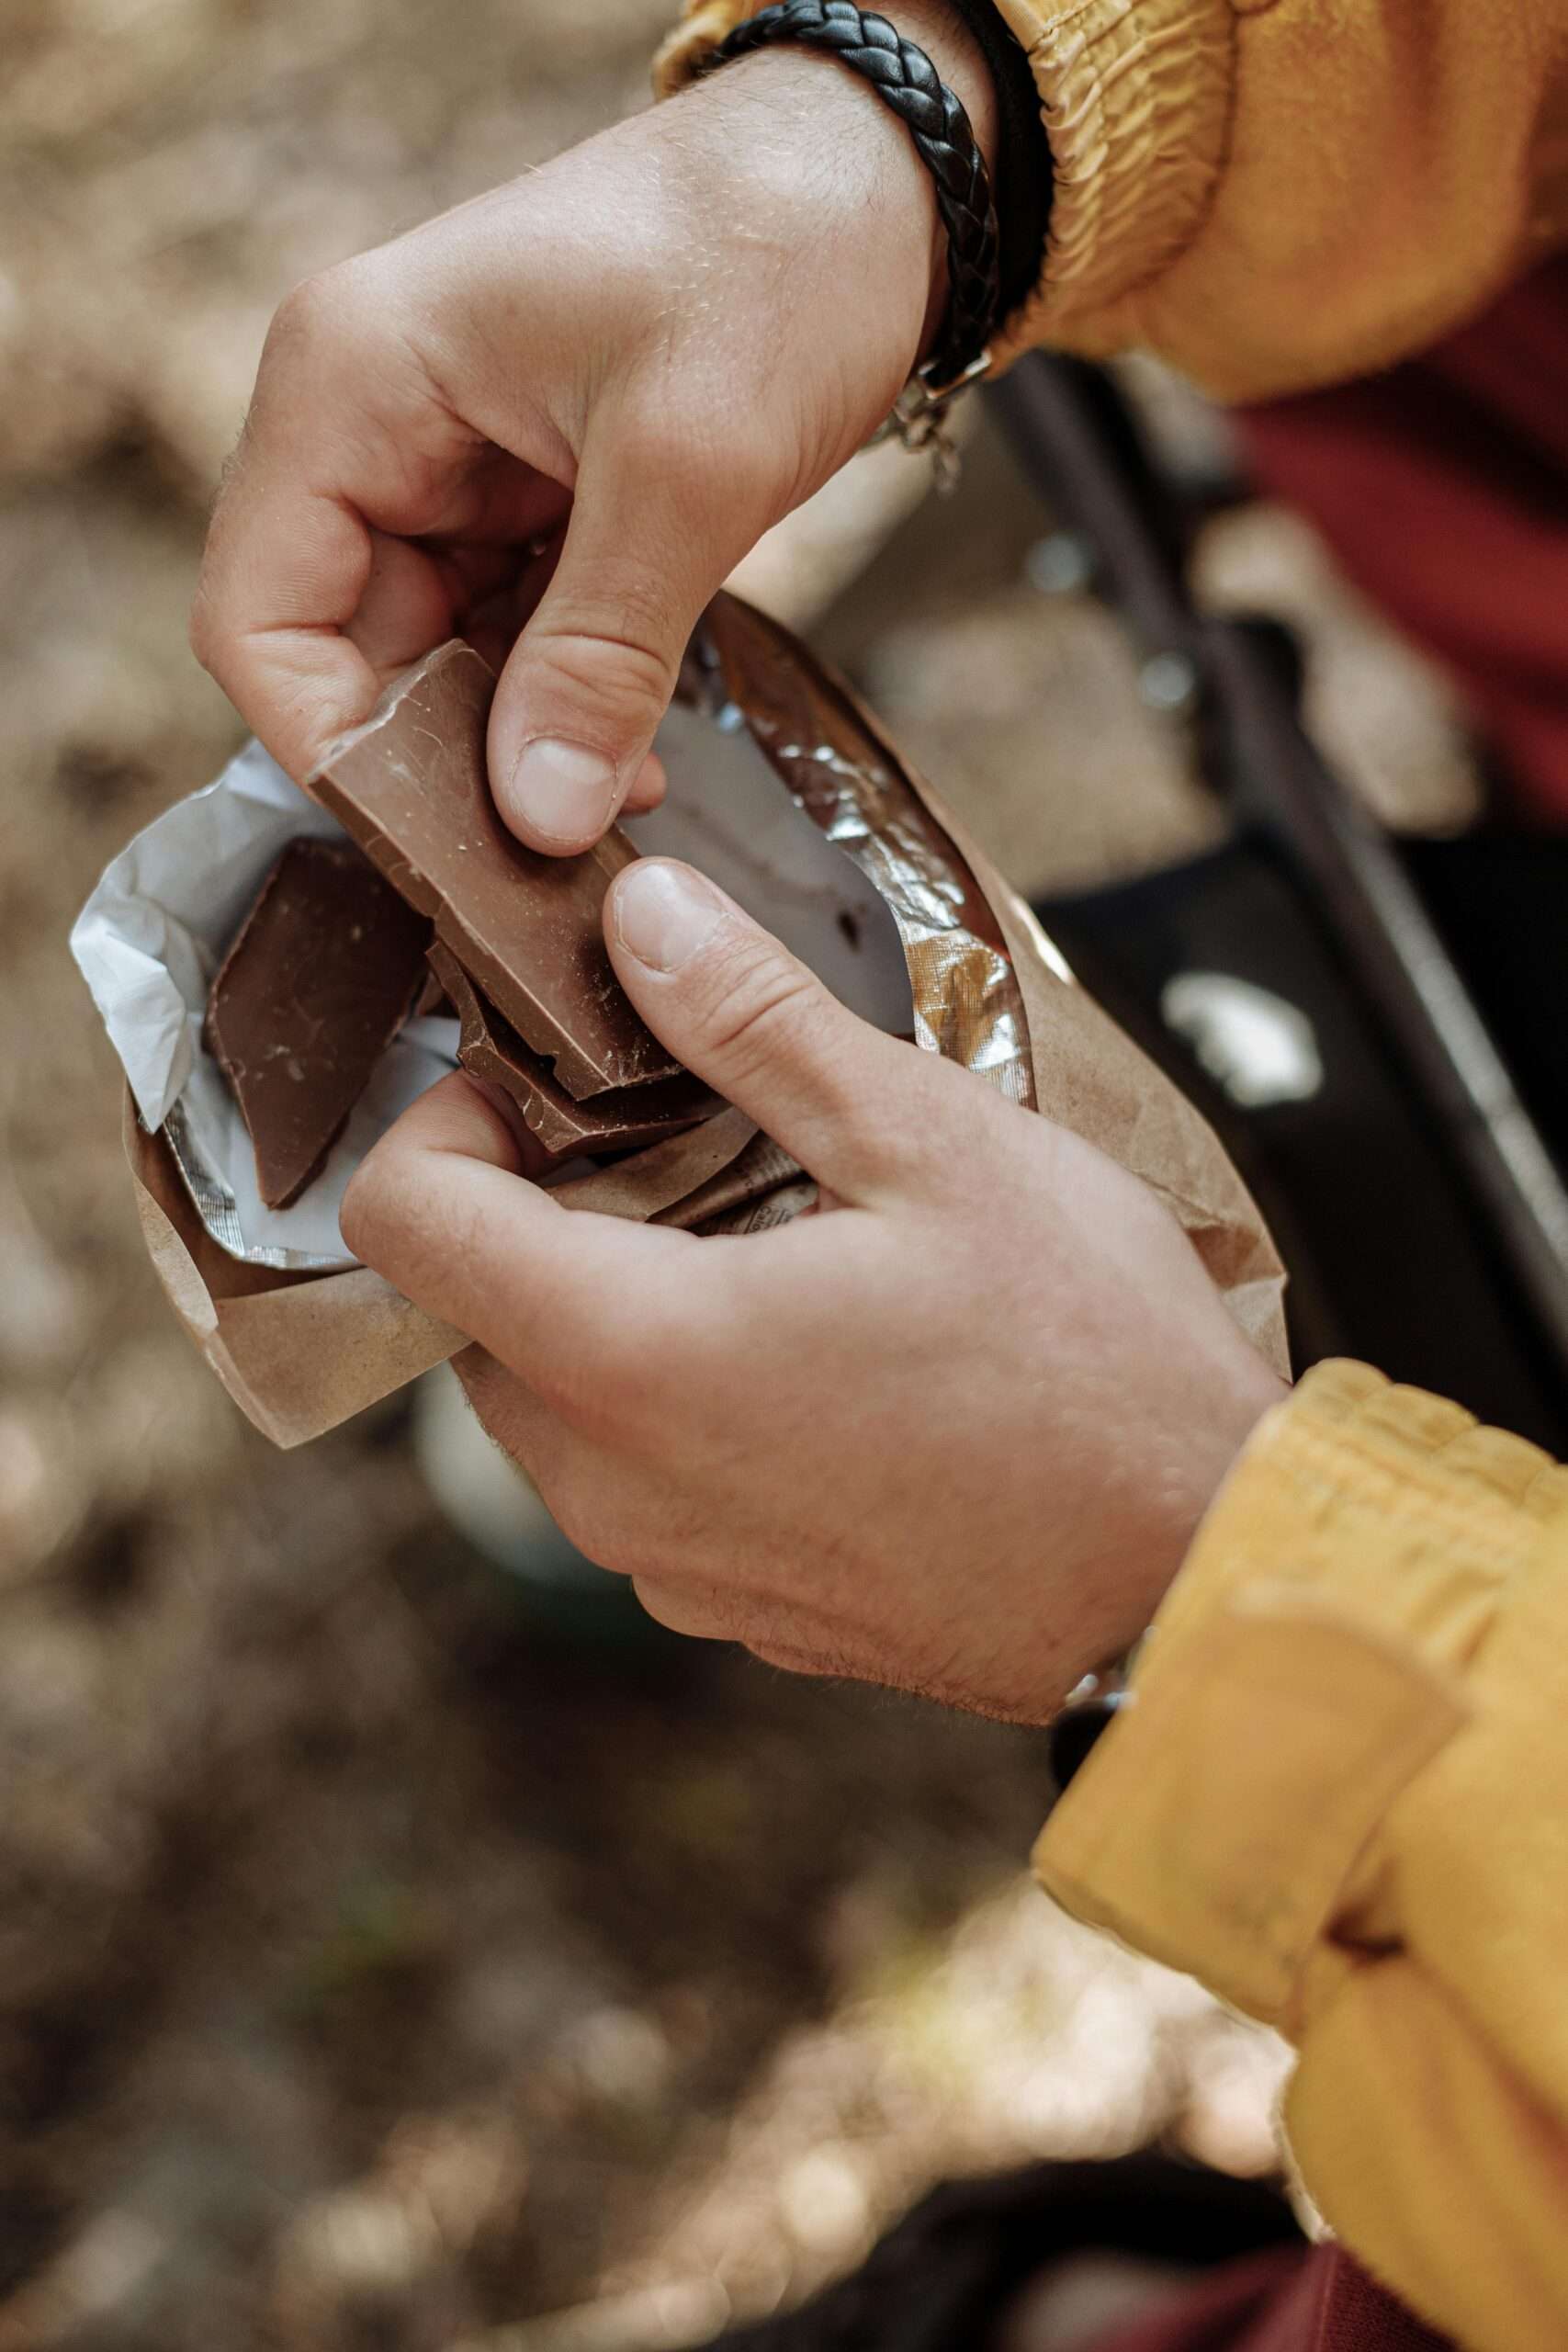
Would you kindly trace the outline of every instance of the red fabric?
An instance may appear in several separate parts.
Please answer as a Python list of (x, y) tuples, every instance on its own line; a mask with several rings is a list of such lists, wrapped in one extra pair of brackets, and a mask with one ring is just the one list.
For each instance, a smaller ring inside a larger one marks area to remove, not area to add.
[[(1371, 2279), (1349, 2256), (1338, 2249), (1325, 2249), (1314, 2352), (1451, 2352), (1448, 2339), (1435, 2334)], [(1275, 2345), (1264, 2338), (1255, 2352), (1285, 2352), (1287, 2338)]]
[(1294, 2294), (1313, 2258), (1295, 2247), (1286, 2247), (1229, 2263), (1195, 2279), (1154, 2313), (1119, 2328), (1102, 2344), (1097, 2341), (1093, 2352), (1254, 2352), (1256, 2331), (1270, 2312), (1284, 2306)]
[(1377, 378), (1235, 413), (1260, 485), (1310, 515), (1331, 544), (1348, 574), (1456, 677), (1526, 808), (1556, 826), (1568, 825), (1568, 257), (1560, 257), (1519, 283), (1475, 323), (1424, 356)]
[(1113, 2333), (1094, 2352), (1454, 2352), (1449, 2340), (1433, 2333), (1379, 2286), (1340, 2247), (1325, 2245), (1304, 2254), (1288, 2248), (1229, 2265), (1200, 2279), (1160, 2311)]

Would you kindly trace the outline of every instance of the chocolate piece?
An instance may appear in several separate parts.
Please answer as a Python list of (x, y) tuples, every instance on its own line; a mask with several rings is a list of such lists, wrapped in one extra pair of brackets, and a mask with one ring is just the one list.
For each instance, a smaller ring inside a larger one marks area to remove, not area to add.
[(502, 1089), (516, 1104), (529, 1128), (553, 1161), (648, 1145), (694, 1125), (723, 1108), (722, 1101), (689, 1073), (641, 1086), (608, 1091), (579, 1102), (559, 1085), (547, 1064), (532, 1052), (501, 1013), (488, 1002), (449, 951), (437, 943), (429, 951), (430, 972), (450, 998), (462, 1023), (458, 1061), (472, 1076)]
[(414, 1020), (434, 1017), (456, 1018), (456, 1010), (443, 984), (433, 970), (427, 969), (422, 989), (410, 1017)]
[(205, 1039), (229, 1081), (255, 1148), (259, 1191), (268, 1209), (290, 1206), (318, 1173), (385, 1049), (403, 1025), (422, 979), (430, 929), (351, 843), (302, 836), (288, 844), (272, 868), (211, 986)]
[(484, 745), (494, 674), (472, 648), (454, 639), (393, 683), (367, 724), (339, 741), (310, 780), (311, 788), (409, 902), (434, 920), (436, 935), (532, 1050), (552, 1061), (560, 1084), (575, 1098), (673, 1076), (681, 1068), (644, 1026), (616, 981), (603, 940), (600, 916), (608, 883), (637, 854), (617, 831), (579, 858), (555, 859), (529, 852), (503, 828), (490, 794)]

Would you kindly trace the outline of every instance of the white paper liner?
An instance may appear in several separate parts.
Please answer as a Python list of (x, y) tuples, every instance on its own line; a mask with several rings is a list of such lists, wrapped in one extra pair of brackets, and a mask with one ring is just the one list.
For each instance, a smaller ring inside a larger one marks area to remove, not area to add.
[(387, 1052), (320, 1176), (288, 1211), (268, 1210), (258, 1194), (254, 1148), (228, 1085), (201, 1041), (208, 992), (223, 955), (273, 863), (289, 841), (302, 835), (344, 839), (338, 823), (300, 791), (258, 743), (252, 742), (212, 784), (155, 819), (109, 865), (72, 931), (71, 946), (125, 1070), (141, 1121), (151, 1131), (163, 1127), (207, 1230), (231, 1256), (282, 1271), (328, 1271), (355, 1264), (338, 1230), (340, 1204), (354, 1170), (383, 1131), (439, 1078), (455, 1069), (459, 1026), (450, 1019), (411, 1023)]

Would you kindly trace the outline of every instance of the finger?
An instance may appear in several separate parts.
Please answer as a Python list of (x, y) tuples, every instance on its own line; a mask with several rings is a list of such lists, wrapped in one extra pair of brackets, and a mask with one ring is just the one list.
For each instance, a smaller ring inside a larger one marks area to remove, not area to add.
[(554, 1409), (589, 1417), (614, 1412), (630, 1387), (673, 1365), (715, 1316), (714, 1284), (692, 1261), (703, 1245), (681, 1233), (568, 1210), (518, 1174), (518, 1149), (510, 1123), (461, 1075), (444, 1080), (412, 1107), (360, 1165), (344, 1198), (340, 1221), (347, 1247), (422, 1309), (464, 1332), (514, 1371)]
[(491, 715), (488, 750), (492, 787), (506, 823), (529, 845), (549, 854), (578, 854), (597, 840), (623, 807), (670, 702), (685, 647), (704, 608), (764, 526), (769, 515), (731, 483), (720, 484), (687, 455), (674, 459), (630, 433), (616, 439), (605, 425), (584, 451), (559, 567), (502, 674)]
[(842, 1200), (860, 1204), (893, 1185), (906, 1188), (922, 1167), (947, 1163), (967, 1121), (987, 1116), (987, 1099), (960, 1071), (870, 1026), (841, 1005), (812, 973), (705, 877), (673, 861), (646, 857), (622, 872), (606, 899), (605, 933), (618, 978), (646, 1023), (685, 1065), (743, 1111)]
[[(344, 631), (383, 684), (454, 633), (473, 593), (470, 583), (475, 566), (462, 565), (443, 549), (374, 530), (370, 535), (371, 560), (365, 590)], [(500, 550), (479, 550), (498, 575), (506, 560)]]
[[(310, 487), (288, 447), (243, 452), (213, 520), (190, 624), (193, 649), (269, 751), (298, 779), (311, 774), (333, 740), (367, 717), (389, 672), (429, 650), (449, 633), (468, 597), (460, 571), (442, 550), (407, 540), (373, 523), (349, 497), (323, 494)], [(538, 481), (536, 495), (513, 501), (513, 517), (524, 541), (548, 524), (563, 497), (557, 484)]]
[[(559, 560), (561, 538), (558, 534), (531, 544), (519, 562), (514, 556), (509, 573), (491, 593), (478, 599), (466, 614), (463, 633), (499, 677), (510, 658), (519, 636), (539, 603)], [(470, 560), (477, 550), (468, 550)]]
[(665, 1629), (687, 1638), (709, 1641), (733, 1641), (740, 1638), (734, 1627), (733, 1615), (714, 1605), (715, 1588), (693, 1589), (639, 1575), (633, 1579), (637, 1598), (647, 1614)]
[(299, 479), (279, 478), (265, 485), (238, 474), (214, 516), (189, 627), (192, 649), (272, 755), (298, 781), (311, 773), (331, 741), (369, 717), (381, 685), (374, 663), (345, 633), (372, 574), (373, 545), (369, 527), (352, 508), (313, 492)]
[(623, 814), (629, 816), (647, 813), (661, 805), (666, 796), (668, 781), (663, 763), (657, 753), (649, 753), (643, 762), (626, 795)]
[[(383, 682), (376, 662), (348, 634), (374, 578), (378, 534), (405, 538), (446, 535), (521, 543), (558, 524), (567, 497), (560, 484), (485, 442), (444, 411), (398, 339), (387, 335), (363, 263), (308, 283), (281, 308), (269, 336), (250, 415), (213, 518), (191, 621), (192, 647), (275, 756), (297, 778), (310, 775), (333, 739), (368, 716)], [(423, 599), (439, 573), (420, 557), (413, 577)]]

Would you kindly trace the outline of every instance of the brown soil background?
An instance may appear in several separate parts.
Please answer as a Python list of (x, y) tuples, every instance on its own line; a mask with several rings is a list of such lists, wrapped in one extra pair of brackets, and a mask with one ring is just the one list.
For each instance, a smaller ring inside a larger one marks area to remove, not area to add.
[[(163, 805), (209, 778), (238, 741), (237, 721), (186, 651), (185, 617), (211, 489), (238, 427), (266, 318), (294, 280), (639, 106), (666, 0), (8, 0), (0, 91), (0, 2347), (261, 2347), (655, 2346), (794, 2294), (854, 2258), (883, 2221), (943, 2173), (1172, 2132), (1236, 2165), (1263, 2165), (1275, 2054), (1179, 1982), (1107, 1952), (1053, 1916), (1021, 1877), (1044, 1788), (1039, 1739), (634, 1639), (568, 1642), (443, 1524), (418, 1476), (398, 1405), (293, 1458), (278, 1458), (245, 1429), (177, 1336), (141, 1257), (118, 1153), (112, 1060), (63, 948), (68, 923), (106, 859)], [(1086, 599), (1043, 600), (1022, 573), (1043, 524), (982, 431), (957, 506), (918, 514), (874, 557), (911, 493), (900, 458), (872, 459), (761, 559), (761, 591), (847, 660), (886, 717), (1026, 887), (1080, 880), (1172, 856), (1214, 831), (1177, 737), (1142, 709), (1116, 628)], [(1461, 744), (1432, 682), (1342, 593), (1300, 526), (1258, 509), (1217, 526), (1202, 566), (1213, 594), (1288, 611), (1308, 630), (1319, 729), (1379, 805), (1424, 822), (1462, 814), (1472, 787)], [(1141, 379), (1168, 435), (1208, 429), (1174, 387)]]

